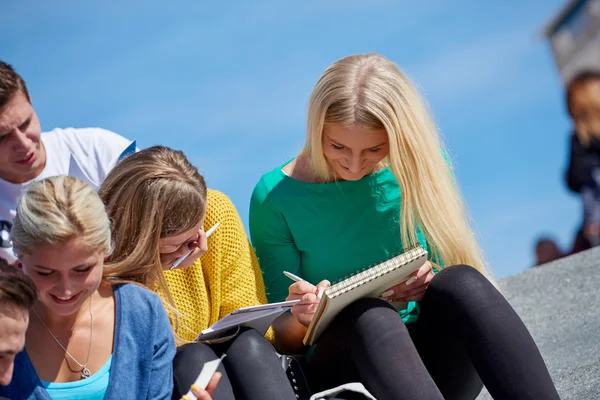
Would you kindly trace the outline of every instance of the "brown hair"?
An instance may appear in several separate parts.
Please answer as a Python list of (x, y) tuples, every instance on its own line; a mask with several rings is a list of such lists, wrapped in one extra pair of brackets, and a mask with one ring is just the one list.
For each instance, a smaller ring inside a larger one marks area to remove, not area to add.
[(592, 136), (600, 134), (599, 130), (600, 116), (598, 113), (591, 110), (584, 111), (583, 115), (577, 115), (577, 111), (574, 107), (575, 94), (579, 92), (578, 98), (583, 98), (588, 106), (594, 107), (594, 103), (598, 108), (598, 97), (593, 94), (594, 90), (585, 90), (586, 85), (595, 82), (600, 83), (600, 71), (587, 70), (576, 75), (568, 84), (566, 92), (566, 102), (567, 110), (572, 119), (575, 126), (576, 133), (580, 141), (584, 146), (588, 146)]
[(566, 103), (568, 112), (572, 117), (572, 104), (573, 96), (575, 89), (579, 86), (592, 81), (600, 80), (600, 71), (594, 71), (588, 70), (580, 73), (575, 76), (569, 83), (567, 88), (566, 97)]
[(9, 265), (4, 259), (0, 258), (0, 315), (6, 311), (3, 309), (5, 305), (12, 305), (18, 307), (19, 309), (26, 310), (33, 306), (37, 298), (37, 290), (32, 280), (15, 267)]
[[(176, 311), (174, 303), (166, 282), (160, 260), (159, 247), (159, 239), (175, 236), (191, 229), (198, 225), (204, 216), (206, 208), (207, 190), (205, 180), (194, 166), (187, 159), (183, 152), (160, 146), (154, 146), (135, 153), (125, 158), (111, 170), (99, 190), (99, 195), (104, 202), (113, 225), (114, 249), (106, 264), (106, 276), (114, 279), (138, 282), (145, 286), (157, 284), (159, 293), (166, 297), (170, 311)], [(175, 312), (175, 333), (178, 328), (178, 318)]]
[(10, 64), (0, 61), (0, 110), (20, 91), (30, 102), (30, 97), (24, 80), (13, 68)]

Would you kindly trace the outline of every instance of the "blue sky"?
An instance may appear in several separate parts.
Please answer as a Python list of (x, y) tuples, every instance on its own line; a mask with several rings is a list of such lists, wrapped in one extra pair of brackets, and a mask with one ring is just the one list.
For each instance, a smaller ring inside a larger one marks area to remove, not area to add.
[(533, 243), (538, 234), (553, 234), (565, 248), (570, 245), (580, 217), (578, 199), (567, 192), (561, 179), (567, 158), (567, 140), (570, 124), (564, 112), (562, 86), (548, 46), (539, 33), (547, 21), (563, 6), (566, 0), (447, 1), (365, 0), (284, 2), (280, 1), (217, 2), (181, 1), (172, 2), (107, 0), (102, 2), (21, 0), (0, 2), (0, 59), (11, 63), (25, 77), (43, 128), (101, 126), (135, 140), (143, 147), (160, 144), (183, 150), (205, 174), (210, 187), (221, 190), (232, 198), (246, 224), (250, 193), (261, 175), (294, 156), (303, 144), (307, 97), (322, 71), (335, 60), (352, 53), (379, 52), (398, 63), (423, 91), (453, 158), (457, 174), (487, 256), (497, 277), (517, 273), (533, 264)]

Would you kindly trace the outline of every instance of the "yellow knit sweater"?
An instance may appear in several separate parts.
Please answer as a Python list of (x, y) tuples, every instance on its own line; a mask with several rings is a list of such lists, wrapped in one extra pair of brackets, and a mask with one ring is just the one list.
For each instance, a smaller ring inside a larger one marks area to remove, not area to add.
[[(203, 330), (238, 308), (267, 303), (262, 274), (252, 247), (246, 235), (239, 215), (234, 205), (226, 195), (214, 190), (208, 190), (207, 208), (204, 226), (206, 230), (219, 221), (221, 226), (208, 238), (208, 251), (204, 254), (189, 268), (165, 271), (166, 280), (177, 310), (180, 314), (178, 335), (183, 339), (191, 341)], [(270, 329), (265, 337), (272, 341), (272, 333)]]

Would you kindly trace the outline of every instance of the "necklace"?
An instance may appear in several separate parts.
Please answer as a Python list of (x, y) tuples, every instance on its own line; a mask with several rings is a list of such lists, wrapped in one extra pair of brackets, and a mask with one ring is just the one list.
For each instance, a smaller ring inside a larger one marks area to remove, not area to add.
[(53, 333), (48, 327), (33, 306), (32, 308), (34, 312), (40, 321), (57, 343), (74, 362), (82, 368), (81, 373), (81, 379), (85, 379), (90, 377), (91, 373), (87, 366), (89, 362), (90, 357), (93, 331), (93, 324), (92, 301), (93, 297), (90, 297), (90, 304), (89, 308), (91, 324), (90, 331), (90, 337), (87, 358), (85, 364), (82, 364), (71, 355), (67, 350), (60, 342)]

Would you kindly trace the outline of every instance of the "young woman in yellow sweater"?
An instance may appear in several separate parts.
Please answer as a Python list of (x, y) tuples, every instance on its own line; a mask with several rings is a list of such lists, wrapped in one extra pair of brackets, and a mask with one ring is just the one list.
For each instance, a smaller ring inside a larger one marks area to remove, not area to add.
[[(174, 386), (173, 398), (178, 398), (189, 389), (204, 364), (225, 352), (223, 376), (213, 395), (216, 399), (295, 399), (295, 395), (272, 345), (255, 330), (245, 330), (228, 342), (215, 345), (190, 343), (201, 331), (237, 308), (266, 303), (265, 289), (258, 263), (244, 231), (240, 217), (230, 200), (223, 194), (206, 188), (205, 180), (182, 153), (159, 145), (134, 153), (123, 160), (110, 172), (99, 191), (114, 225), (113, 233), (115, 248), (108, 261), (109, 275), (115, 278), (138, 282), (158, 292), (169, 312), (175, 336), (180, 346), (174, 360)], [(170, 270), (175, 260), (192, 250), (192, 254), (175, 269)], [(207, 239), (205, 230), (217, 223), (221, 226)]]

